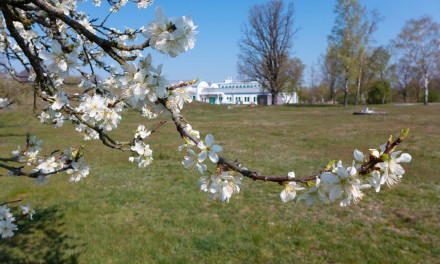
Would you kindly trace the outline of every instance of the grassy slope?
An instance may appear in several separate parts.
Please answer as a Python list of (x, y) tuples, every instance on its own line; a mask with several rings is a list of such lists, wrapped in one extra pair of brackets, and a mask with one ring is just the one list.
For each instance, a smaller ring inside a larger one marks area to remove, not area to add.
[[(440, 151), (440, 105), (418, 106), (376, 106), (376, 110), (389, 112), (382, 116), (355, 116), (351, 114), (355, 109), (338, 107), (242, 107), (230, 109), (224, 106), (194, 104), (187, 107), (184, 112), (191, 124), (203, 134), (213, 133), (217, 142), (224, 147), (224, 156), (234, 159), (239, 158), (245, 167), (271, 174), (286, 174), (289, 170), (303, 176), (316, 172), (331, 159), (342, 159), (346, 165), (351, 162), (353, 148), (365, 151), (384, 142), (390, 134), (397, 135), (401, 128), (411, 127), (410, 136), (400, 149), (413, 155), (413, 162), (405, 167), (407, 172), (401, 184), (393, 190), (385, 189), (376, 195), (370, 189), (361, 204), (342, 209), (337, 205), (307, 208), (304, 204), (282, 204), (279, 198), (280, 185), (245, 180), (242, 192), (227, 204), (212, 202), (196, 186), (198, 178), (180, 165), (183, 153), (175, 151), (181, 142), (171, 122), (162, 127), (160, 133), (151, 136), (151, 146), (154, 152), (155, 161), (148, 169), (139, 169), (127, 161), (128, 154), (108, 150), (97, 142), (87, 145), (86, 157), (93, 169), (89, 177), (77, 184), (69, 183), (66, 175), (53, 176), (46, 186), (35, 186), (31, 179), (0, 177), (0, 202), (19, 197), (36, 208), (38, 212), (33, 223), (21, 225), (21, 232), (11, 239), (0, 241), (0, 263), (38, 262), (97, 263), (146, 263), (150, 262), (179, 263), (243, 263), (343, 262), (350, 263), (366, 262), (375, 263), (394, 262), (398, 263), (437, 262), (440, 257), (439, 197), (440, 193), (439, 165)], [(43, 149), (69, 146), (66, 140), (79, 139), (74, 143), (79, 146), (81, 137), (69, 126), (59, 129), (39, 125), (37, 121), (25, 115), (31, 111), (26, 105), (20, 110), (0, 114), (0, 156), (5, 156), (18, 145), (22, 145), (27, 131), (44, 138)], [(141, 120), (130, 114), (121, 125), (120, 137), (133, 131)]]

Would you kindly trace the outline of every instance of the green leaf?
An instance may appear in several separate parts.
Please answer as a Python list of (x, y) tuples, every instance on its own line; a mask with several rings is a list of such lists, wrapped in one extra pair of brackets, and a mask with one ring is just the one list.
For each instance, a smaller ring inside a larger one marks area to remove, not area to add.
[(329, 170), (331, 168), (333, 168), (331, 167), (335, 164), (335, 160), (333, 160), (329, 162), (326, 167), (326, 170)]
[(409, 132), (409, 128), (405, 128), (407, 129), (403, 129), (401, 133), (401, 136), (400, 137), (402, 140), (406, 138)]

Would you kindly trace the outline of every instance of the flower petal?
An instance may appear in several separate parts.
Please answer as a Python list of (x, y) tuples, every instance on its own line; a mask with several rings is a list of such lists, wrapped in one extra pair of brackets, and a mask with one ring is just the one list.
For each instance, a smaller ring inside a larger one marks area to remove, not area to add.
[(354, 151), (354, 156), (355, 160), (362, 162), (363, 162), (364, 156), (364, 154), (360, 151), (356, 149)]
[(400, 157), (395, 160), (398, 163), (407, 163), (411, 161), (412, 160), (412, 156), (411, 155), (407, 153), (403, 153)]
[(205, 138), (206, 145), (207, 147), (211, 147), (214, 141), (214, 138), (212, 134), (208, 134)]
[(334, 174), (330, 172), (326, 172), (321, 175), (321, 180), (325, 182), (326, 183), (330, 184), (339, 182), (339, 178)]
[(331, 201), (334, 201), (342, 196), (343, 191), (341, 185), (336, 185), (330, 190), (329, 197)]
[(219, 158), (217, 154), (213, 151), (209, 151), (209, 154), (208, 152), (210, 160), (214, 163), (217, 163), (219, 160)]
[(207, 152), (208, 151), (204, 150), (200, 153), (199, 153), (198, 157), (198, 161), (201, 162), (203, 162), (207, 157)]
[(213, 145), (211, 148), (211, 150), (215, 152), (219, 152), (222, 151), (222, 147), (219, 145)]

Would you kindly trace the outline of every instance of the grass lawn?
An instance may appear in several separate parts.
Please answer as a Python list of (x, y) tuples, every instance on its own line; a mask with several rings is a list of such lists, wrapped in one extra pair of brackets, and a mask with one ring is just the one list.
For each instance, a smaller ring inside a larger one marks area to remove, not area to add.
[[(0, 202), (20, 198), (23, 204), (30, 204), (38, 211), (32, 222), (20, 222), (20, 231), (13, 238), (0, 240), (0, 263), (263, 263), (440, 263), (440, 105), (393, 106), (389, 105), (371, 107), (389, 114), (374, 116), (357, 116), (351, 114), (362, 107), (239, 107), (231, 109), (227, 107), (195, 103), (185, 107), (183, 112), (192, 126), (204, 135), (211, 133), (224, 150), (222, 154), (230, 159), (239, 158), (245, 167), (271, 175), (280, 174), (284, 175), (293, 170), (299, 176), (306, 176), (316, 172), (333, 159), (342, 159), (345, 165), (351, 164), (354, 147), (366, 153), (369, 148), (376, 148), (392, 134), (397, 136), (402, 128), (411, 128), (409, 136), (399, 149), (412, 154), (413, 162), (404, 165), (406, 172), (400, 185), (393, 189), (384, 188), (378, 195), (369, 189), (361, 203), (343, 209), (336, 204), (318, 207), (306, 207), (304, 203), (283, 204), (278, 196), (282, 187), (276, 184), (244, 180), (241, 193), (231, 199), (229, 204), (209, 201), (206, 194), (197, 189), (198, 176), (183, 168), (180, 163), (184, 155), (175, 150), (182, 143), (172, 123), (168, 123), (150, 137), (155, 160), (149, 168), (141, 169), (128, 162), (129, 154), (107, 149), (98, 142), (86, 143), (86, 158), (92, 169), (89, 177), (78, 183), (69, 183), (67, 174), (53, 175), (46, 186), (36, 186), (30, 178), (0, 177)], [(8, 156), (11, 151), (24, 144), (26, 131), (35, 134), (44, 140), (42, 147), (48, 151), (69, 146), (82, 144), (81, 138), (70, 125), (57, 129), (43, 125), (30, 116), (31, 108), (23, 104), (18, 111), (0, 112), (0, 157)], [(146, 121), (129, 113), (114, 135), (127, 140), (132, 135), (138, 124)], [(151, 129), (158, 121), (147, 123)]]

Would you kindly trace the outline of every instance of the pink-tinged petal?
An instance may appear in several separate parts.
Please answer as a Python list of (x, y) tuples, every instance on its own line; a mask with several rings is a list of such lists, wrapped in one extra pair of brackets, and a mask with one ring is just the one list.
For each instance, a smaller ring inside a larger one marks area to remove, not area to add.
[(211, 148), (211, 150), (215, 152), (219, 152), (222, 151), (222, 147), (218, 145), (213, 145)]
[(400, 157), (395, 160), (398, 163), (407, 163), (411, 161), (412, 160), (412, 156), (411, 155), (407, 153), (403, 153)]
[(334, 201), (342, 196), (343, 191), (341, 185), (337, 185), (335, 186), (330, 190), (329, 197), (331, 201)]
[(219, 157), (218, 156), (215, 152), (211, 151), (209, 152), (209, 156), (210, 160), (214, 163), (217, 163), (219, 161)]
[(321, 180), (325, 182), (326, 183), (330, 184), (339, 182), (339, 178), (334, 174), (330, 172), (326, 172), (321, 175)]
[(198, 161), (201, 162), (203, 162), (207, 157), (207, 152), (208, 151), (204, 150), (200, 153), (199, 153), (198, 157)]
[(214, 139), (214, 138), (212, 134), (208, 134), (205, 138), (206, 145), (207, 147), (211, 147), (213, 145)]

